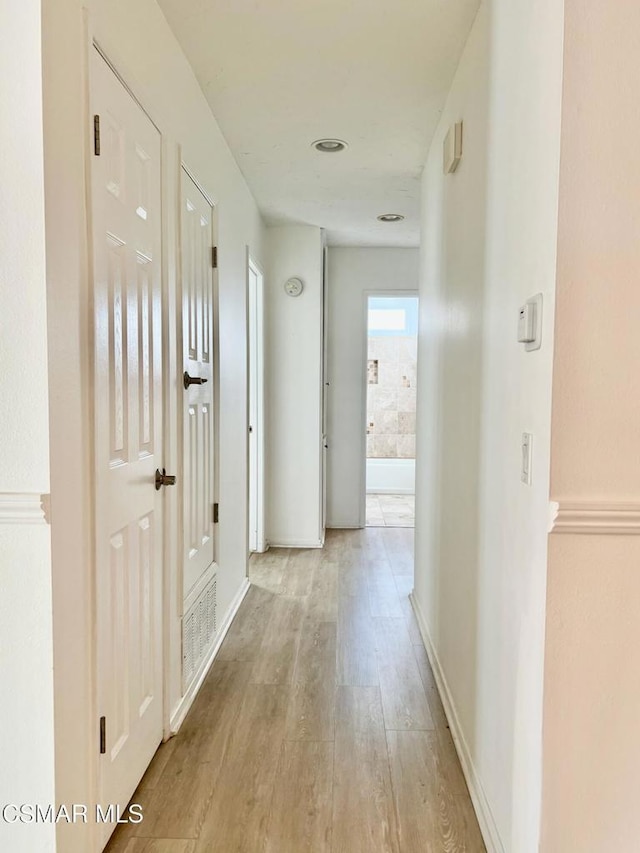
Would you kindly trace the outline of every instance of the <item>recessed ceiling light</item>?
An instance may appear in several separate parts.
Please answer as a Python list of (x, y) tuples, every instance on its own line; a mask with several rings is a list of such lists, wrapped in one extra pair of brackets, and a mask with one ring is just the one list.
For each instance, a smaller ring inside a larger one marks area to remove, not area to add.
[(337, 153), (345, 150), (349, 146), (346, 142), (342, 140), (331, 138), (317, 140), (312, 143), (312, 147), (323, 153)]
[(390, 213), (378, 215), (377, 219), (382, 222), (398, 222), (404, 220), (404, 216), (400, 214)]

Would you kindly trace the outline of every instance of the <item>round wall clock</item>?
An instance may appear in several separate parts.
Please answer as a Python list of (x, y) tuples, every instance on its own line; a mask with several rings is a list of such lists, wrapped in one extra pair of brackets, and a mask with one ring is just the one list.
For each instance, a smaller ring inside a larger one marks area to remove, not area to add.
[(303, 283), (301, 279), (297, 277), (292, 277), (285, 282), (284, 287), (285, 292), (288, 296), (295, 297), (299, 296), (303, 290)]

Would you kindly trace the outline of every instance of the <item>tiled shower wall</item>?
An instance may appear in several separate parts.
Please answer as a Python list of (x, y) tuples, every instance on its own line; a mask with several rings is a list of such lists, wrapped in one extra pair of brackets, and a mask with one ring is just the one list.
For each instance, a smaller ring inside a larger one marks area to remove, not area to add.
[(417, 336), (369, 336), (368, 345), (367, 458), (415, 458)]

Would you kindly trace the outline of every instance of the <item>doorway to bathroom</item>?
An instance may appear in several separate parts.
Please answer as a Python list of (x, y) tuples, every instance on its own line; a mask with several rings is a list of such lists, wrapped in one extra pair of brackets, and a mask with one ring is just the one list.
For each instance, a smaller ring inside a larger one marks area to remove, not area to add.
[(366, 525), (373, 527), (414, 527), (415, 515), (415, 472), (417, 365), (418, 298), (411, 296), (376, 296), (368, 296), (367, 304), (366, 443)]

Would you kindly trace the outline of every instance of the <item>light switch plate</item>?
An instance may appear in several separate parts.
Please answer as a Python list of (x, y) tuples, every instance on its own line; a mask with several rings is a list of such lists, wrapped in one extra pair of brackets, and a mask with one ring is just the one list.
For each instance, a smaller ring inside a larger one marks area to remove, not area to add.
[(543, 298), (541, 293), (530, 298), (520, 310), (518, 321), (518, 338), (519, 342), (524, 343), (525, 351), (532, 351), (540, 349), (542, 341), (542, 319)]
[(535, 305), (529, 302), (520, 308), (518, 324), (518, 342), (523, 343), (531, 343), (535, 341), (536, 337), (536, 312)]
[(455, 173), (462, 158), (463, 132), (463, 123), (460, 121), (451, 126), (445, 138), (443, 145), (443, 171), (445, 175)]
[(527, 485), (531, 485), (532, 479), (532, 448), (533, 436), (529, 433), (523, 433), (522, 437), (521, 452), (522, 450), (521, 467), (521, 481)]

